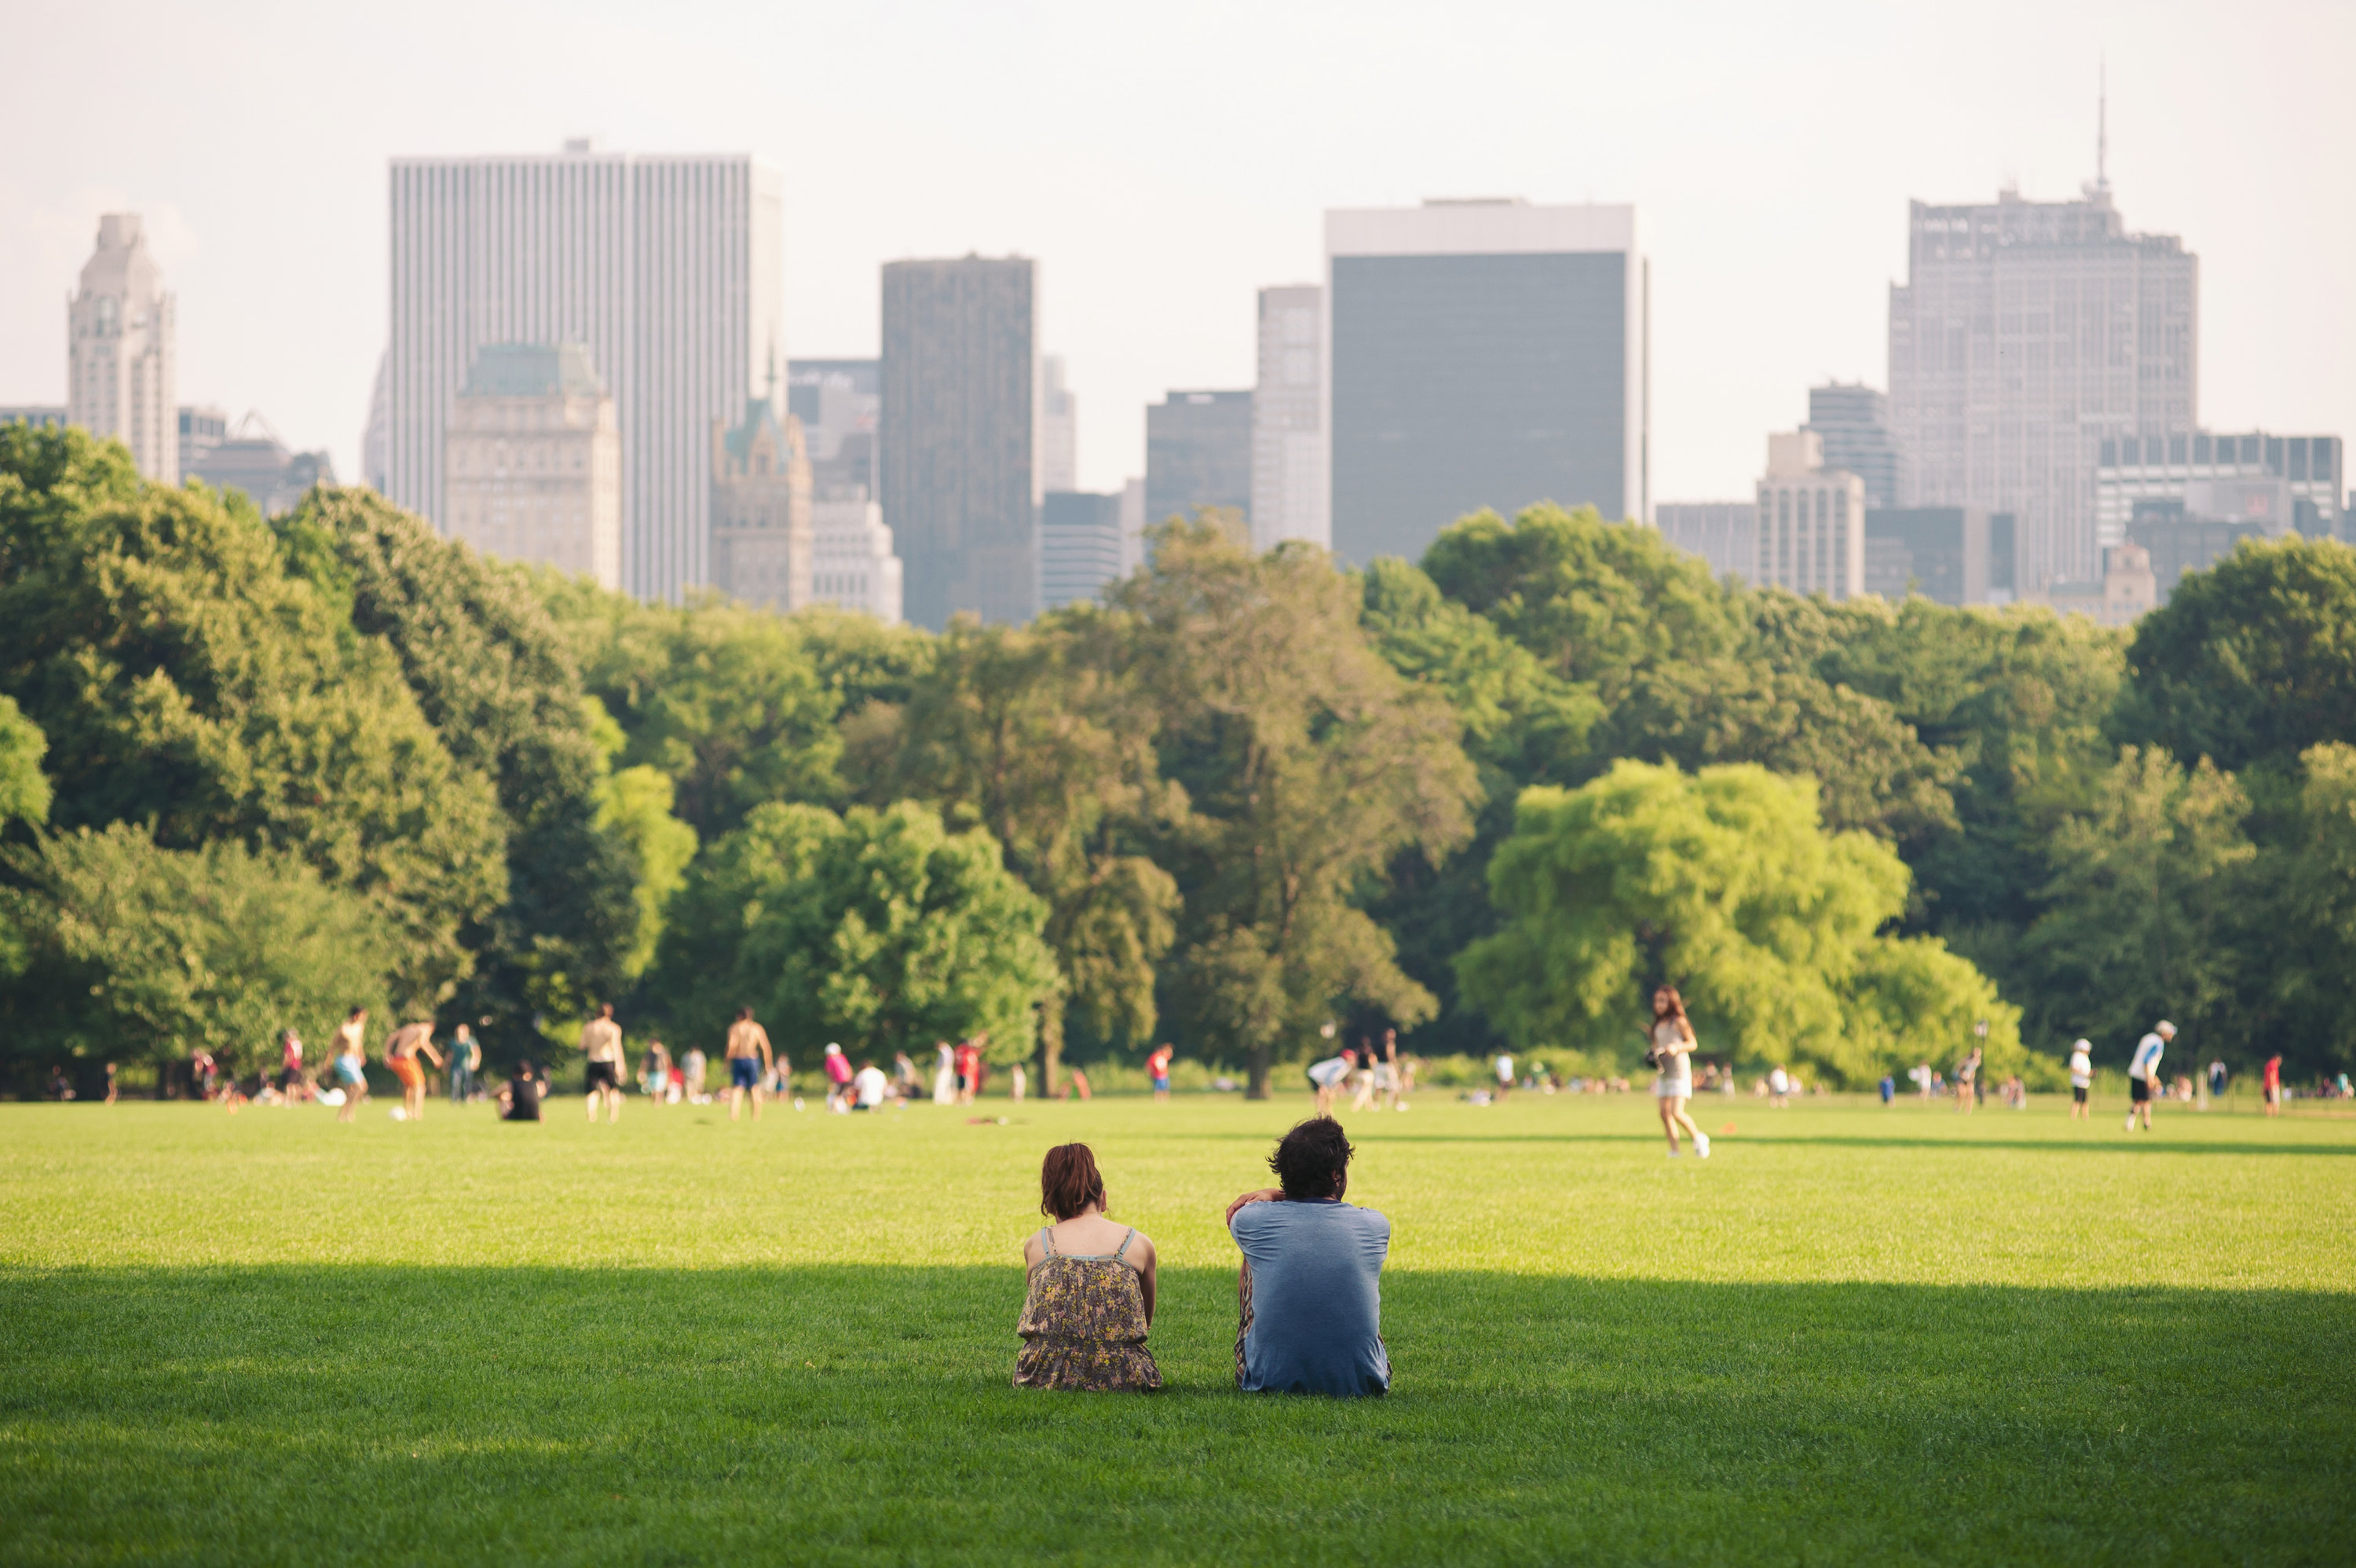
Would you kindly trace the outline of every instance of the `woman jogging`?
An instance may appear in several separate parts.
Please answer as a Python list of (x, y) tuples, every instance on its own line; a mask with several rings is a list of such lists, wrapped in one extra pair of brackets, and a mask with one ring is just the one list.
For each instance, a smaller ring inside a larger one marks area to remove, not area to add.
[(1693, 1092), (1690, 1056), (1697, 1042), (1677, 990), (1665, 985), (1655, 991), (1653, 1000), (1654, 1019), (1650, 1036), (1658, 1073), (1654, 1090), (1671, 1158), (1681, 1156), (1678, 1131), (1680, 1125), (1692, 1137), (1697, 1157), (1708, 1158), (1711, 1143), (1693, 1122), (1686, 1108)]

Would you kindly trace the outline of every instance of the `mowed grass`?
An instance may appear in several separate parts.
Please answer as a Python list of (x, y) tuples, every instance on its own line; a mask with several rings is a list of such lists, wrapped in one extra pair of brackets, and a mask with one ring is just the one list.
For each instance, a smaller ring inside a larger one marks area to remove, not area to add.
[[(433, 1103), (422, 1125), (327, 1111), (0, 1105), (0, 1562), (1280, 1563), (2049, 1561), (2346, 1562), (2356, 1558), (2355, 1121), (2165, 1110), (2153, 1135), (2122, 1133), (2122, 1105), (2073, 1126), (2056, 1101), (1960, 1118), (1943, 1106), (1704, 1101), (1715, 1158), (1665, 1160), (1647, 1099), (1521, 1096), (1491, 1109), (1430, 1093), (1408, 1115), (1344, 1116), (1359, 1150), (1350, 1195), (1395, 1221), (1383, 1302), (1397, 1387), (1380, 1402), (1244, 1397), (1232, 1392), (1234, 1256), (1218, 1217), (1306, 1101), (987, 1104), (835, 1119), (774, 1108), (759, 1125), (631, 1100), (618, 1126), (588, 1126), (568, 1098), (537, 1128)], [(1153, 1234), (1164, 1262), (1152, 1346), (1171, 1387), (1157, 1397), (1043, 1394), (1008, 1387), (1040, 1153), (1073, 1137), (1096, 1147), (1118, 1215)]]

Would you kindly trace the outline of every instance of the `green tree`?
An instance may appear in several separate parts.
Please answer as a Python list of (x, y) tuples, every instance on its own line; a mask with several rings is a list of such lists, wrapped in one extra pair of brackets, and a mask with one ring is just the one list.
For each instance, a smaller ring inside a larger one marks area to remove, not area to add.
[(1066, 985), (1046, 999), (1040, 1022), (1046, 1088), (1055, 1092), (1066, 1003), (1098, 1040), (1133, 1046), (1146, 1044), (1155, 1027), (1157, 965), (1172, 944), (1179, 900), (1175, 880), (1138, 847), (1139, 833), (1184, 816), (1184, 796), (1161, 781), (1153, 749), (1154, 718), (1119, 667), (1119, 629), (1083, 609), (1018, 629), (957, 622), (938, 642), (905, 707), (893, 791), (937, 802), (989, 827), (1005, 850), (1007, 863), (1049, 907), (1046, 934)]
[(189, 851), (160, 848), (142, 827), (118, 823), (99, 829), (80, 828), (7, 851), (11, 867), (29, 886), (14, 895), (53, 984), (70, 984), (91, 997), (90, 1044), (112, 1055), (163, 1061), (201, 1043), (239, 1073), (276, 1062), (275, 1032), (290, 1026), (314, 1040), (325, 1040), (351, 1006), (383, 1008), (402, 935), (371, 901), (327, 882), (300, 856), (283, 850), (251, 852), (234, 840), (219, 840)]
[(601, 751), (594, 827), (600, 836), (626, 844), (637, 871), (632, 939), (618, 968), (622, 978), (634, 982), (645, 973), (657, 953), (669, 901), (684, 884), (686, 870), (699, 846), (694, 830), (671, 815), (675, 789), (669, 776), (648, 763), (612, 772), (607, 763), (626, 746), (626, 737), (593, 697), (582, 700)]
[(1825, 818), (1838, 827), (1865, 827), (1890, 839), (1911, 840), (1952, 826), (1954, 760), (1934, 752), (1882, 701), (1825, 678), (1794, 653), (1791, 626), (1821, 616), (1821, 608), (1783, 592), (1748, 593), (1712, 580), (1705, 564), (1640, 525), (1606, 523), (1590, 507), (1569, 512), (1549, 505), (1527, 508), (1510, 527), (1490, 513), (1475, 514), (1443, 530), (1425, 557), (1424, 568), (1445, 593), (1493, 624), (1560, 678), (1590, 690), (1601, 704), (1578, 777), (1592, 776), (1616, 757), (1676, 763), (1687, 768), (1746, 761), (1818, 780)]
[(47, 739), (37, 725), (27, 719), (13, 699), (0, 695), (0, 826), (14, 821), (37, 825), (47, 821), (53, 793), (40, 765), (48, 749)]
[(644, 813), (654, 794), (642, 780), (621, 804), (570, 649), (524, 573), (437, 536), (427, 523), (364, 489), (319, 489), (274, 526), (285, 555), (323, 593), (347, 603), (354, 629), (393, 650), (407, 685), (456, 763), (494, 790), (507, 827), (507, 897), (464, 929), (475, 968), (444, 1009), (481, 1028), (495, 1057), (549, 1049), (531, 1029), (534, 1017), (577, 1018), (595, 1001), (620, 996), (650, 957), (660, 901), (648, 901), (650, 884), (675, 885), (677, 867), (648, 868), (641, 850), (673, 851), (678, 835)]
[(2214, 568), (2182, 578), (2165, 605), (2141, 619), (2126, 656), (2129, 676), (2115, 730), (2122, 741), (2161, 747), (2178, 757), (2207, 757), (2232, 773), (2261, 764), (2287, 775), (2307, 748), (2356, 733), (2356, 550), (2335, 540), (2290, 538), (2265, 542), (2245, 541)]
[(1604, 711), (1590, 685), (1563, 680), (1483, 616), (1446, 597), (1422, 570), (1387, 557), (1372, 562), (1363, 575), (1362, 624), (1385, 660), (1409, 682), (1444, 694), (1462, 727), (1462, 744), (1474, 763), (1482, 799), (1472, 837), (1436, 863), (1418, 847), (1393, 856), (1387, 885), (1365, 901), (1365, 912), (1394, 937), (1400, 969), (1435, 994), (1440, 1010), (1409, 1038), (1413, 1049), (1438, 1054), (1488, 1054), (1499, 1040), (1479, 1010), (1463, 1003), (1452, 961), (1463, 946), (1495, 929), (1496, 918), (1486, 893), (1485, 870), (1493, 853), (1512, 830), (1514, 800), (1528, 784), (1573, 782), (1587, 773), (1590, 736)]
[[(677, 814), (706, 842), (734, 829), (755, 805), (770, 801), (839, 802), (844, 794), (838, 770), (843, 742), (836, 729), (837, 699), (792, 620), (710, 598), (684, 606), (646, 604), (547, 573), (536, 580), (580, 661), (586, 690), (600, 700), (628, 737), (621, 766), (657, 766), (673, 781)], [(848, 680), (862, 667), (848, 656), (836, 666), (836, 677)]]
[(275, 538), (242, 499), (145, 484), (120, 445), (18, 426), (0, 427), (0, 687), (47, 735), (55, 822), (65, 829), (127, 822), (150, 824), (157, 846), (197, 850), (221, 839), (299, 854), (328, 882), (369, 897), (398, 937), (391, 990), (402, 1006), (427, 1006), (448, 995), (471, 966), (462, 928), (500, 904), (506, 892), (505, 829), (490, 785), (455, 763), (418, 706), (388, 645), (354, 628), (343, 605), (289, 567)]
[[(1891, 848), (1862, 831), (1824, 832), (1810, 785), (1747, 763), (1709, 768), (1697, 773), (1625, 760), (1578, 790), (1535, 786), (1516, 804), (1515, 831), (1490, 864), (1491, 894), (1507, 918), (1504, 928), (1468, 947), (1459, 964), (1465, 990), (1524, 1051), (1560, 1047), (1627, 1055), (1641, 1051), (1650, 989), (1665, 982), (1683, 991), (1705, 1045), (1746, 1061), (1804, 1061), (1847, 1081), (1866, 1078), (1921, 1048), (1922, 1029), (1952, 1029), (1975, 1014), (1990, 1021), (1989, 1055), (1998, 1061), (2018, 1053), (2018, 1013), (1998, 1002), (1982, 976), (1932, 940), (1894, 941), (1879, 933), (1903, 908), (1908, 873)], [(1912, 1009), (1922, 1024), (1911, 1036), (1892, 1027)]]
[(2046, 907), (2026, 939), (2043, 974), (2033, 1027), (2056, 1042), (2081, 1035), (2100, 1043), (2133, 1040), (2160, 1017), (2170, 1018), (2197, 1043), (2205, 1027), (2221, 1041), (2244, 955), (2235, 949), (2236, 913), (2252, 897), (2244, 873), (2255, 853), (2243, 827), (2249, 802), (2236, 780), (2204, 759), (2188, 771), (2163, 749), (2126, 747), (2098, 787), (2091, 809), (2063, 817), (2048, 848), (2051, 877), (2040, 894)]
[[(775, 1012), (778, 977), (748, 963), (746, 941), (754, 924), (793, 903), (818, 878), (819, 856), (841, 829), (839, 818), (821, 806), (768, 802), (753, 809), (740, 827), (701, 848), (686, 868), (681, 886), (667, 904), (655, 962), (647, 977), (643, 995), (655, 1012), (680, 1040), (701, 1040), (715, 1050), (736, 1009), (747, 1005)], [(797, 1010), (808, 1010), (807, 997), (786, 998)]]
[[(734, 912), (742, 934), (734, 968), (744, 984), (761, 986), (773, 1035), (788, 1050), (807, 1057), (831, 1040), (854, 1055), (923, 1049), (936, 1040), (987, 1032), (989, 1061), (1005, 1064), (1026, 1060), (1035, 1048), (1034, 1009), (1059, 983), (1053, 958), (1041, 937), (1047, 908), (1002, 865), (998, 844), (983, 828), (952, 834), (932, 808), (907, 801), (882, 811), (856, 806), (839, 820), (817, 808), (766, 805), (740, 832), (794, 839), (809, 870), (787, 880), (760, 868), (762, 896)], [(719, 863), (742, 868), (747, 860), (737, 845), (723, 840)], [(696, 923), (718, 926), (729, 918), (724, 903)]]
[(2280, 1050), (2292, 1072), (2334, 1072), (2356, 1070), (2356, 745), (2325, 741), (2302, 753), (2297, 816), (2293, 826), (2260, 851), (2254, 880), (2276, 895), (2270, 906), (2254, 912), (2266, 928), (2266, 947), (2274, 960), (2266, 971), (2265, 1015), (2243, 1040)]
[(1209, 1043), (1248, 1058), (1254, 1095), (1264, 1095), (1271, 1056), (1280, 1038), (1306, 1042), (1337, 1009), (1368, 1008), (1409, 1027), (1434, 1015), (1435, 998), (1398, 967), (1392, 939), (1358, 906), (1398, 852), (1413, 848), (1438, 860), (1467, 837), (1478, 784), (1458, 741), (1461, 725), (1437, 693), (1409, 686), (1385, 662), (1360, 624), (1360, 595), (1321, 550), (1290, 544), (1257, 558), (1210, 524), (1168, 524), (1155, 530), (1152, 567), (1119, 585), (1111, 601), (1130, 624), (1139, 677), (1157, 709), (1162, 773), (1185, 789), (1190, 812), (1162, 837), (1156, 860), (1177, 875), (1184, 900), (1180, 954), (1171, 982), (1182, 1015)]

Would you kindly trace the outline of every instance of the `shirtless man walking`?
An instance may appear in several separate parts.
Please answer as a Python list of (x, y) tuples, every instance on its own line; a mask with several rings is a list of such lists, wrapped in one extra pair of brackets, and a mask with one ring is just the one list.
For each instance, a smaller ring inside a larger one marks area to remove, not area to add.
[(363, 1051), (368, 1009), (356, 1007), (336, 1031), (333, 1064), (337, 1085), (344, 1096), (337, 1113), (337, 1121), (353, 1122), (359, 1103), (367, 1097)]
[(601, 1102), (607, 1104), (609, 1124), (617, 1123), (622, 1098), (623, 1037), (610, 1003), (601, 1004), (597, 1016), (583, 1026), (580, 1044), (584, 1060), (588, 1121), (594, 1125)]
[(442, 1057), (431, 1043), (434, 1025), (430, 1021), (410, 1023), (393, 1031), (385, 1042), (385, 1061), (403, 1087), (405, 1118), (412, 1121), (421, 1120), (426, 1085), (424, 1074), (416, 1059), (421, 1051), (439, 1069), (444, 1064)]
[(730, 1120), (737, 1121), (746, 1097), (750, 1097), (754, 1120), (760, 1120), (764, 1103), (763, 1083), (772, 1066), (772, 1045), (765, 1029), (755, 1020), (752, 1008), (743, 1007), (727, 1032), (725, 1052), (730, 1072)]

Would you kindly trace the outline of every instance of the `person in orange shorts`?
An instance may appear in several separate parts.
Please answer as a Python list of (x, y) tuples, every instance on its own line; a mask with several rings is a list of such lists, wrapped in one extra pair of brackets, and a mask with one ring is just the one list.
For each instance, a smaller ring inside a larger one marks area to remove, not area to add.
[(431, 1021), (410, 1023), (392, 1032), (386, 1041), (385, 1061), (403, 1086), (405, 1115), (409, 1120), (421, 1120), (427, 1079), (416, 1058), (422, 1051), (438, 1071), (444, 1064), (442, 1057), (430, 1042), (434, 1027)]

